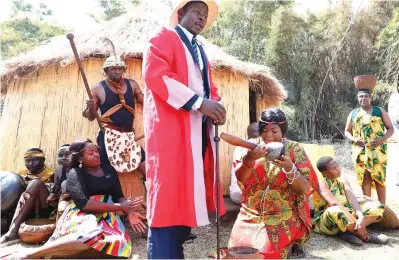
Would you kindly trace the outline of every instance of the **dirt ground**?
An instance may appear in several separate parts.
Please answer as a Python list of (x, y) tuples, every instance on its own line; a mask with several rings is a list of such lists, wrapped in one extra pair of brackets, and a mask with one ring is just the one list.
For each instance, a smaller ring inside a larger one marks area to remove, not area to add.
[[(390, 237), (390, 242), (384, 246), (372, 244), (366, 244), (362, 247), (353, 246), (334, 237), (329, 237), (320, 235), (313, 233), (305, 248), (306, 254), (306, 258), (319, 259), (393, 259), (399, 259), (399, 230), (384, 230), (376, 226), (377, 227), (370, 227), (370, 232), (382, 233)], [(207, 258), (210, 252), (215, 251), (216, 245), (216, 225), (210, 225), (196, 229), (198, 237), (194, 242), (185, 244), (185, 258)], [(387, 205), (394, 211), (399, 213), (399, 186), (396, 186), (397, 180), (396, 172), (399, 172), (399, 144), (389, 144), (390, 156), (387, 177)], [(146, 240), (140, 237), (136, 234), (131, 233), (132, 237), (133, 250), (133, 254), (132, 258), (146, 259)], [(229, 233), (234, 223), (230, 222), (228, 223), (223, 223), (221, 227), (221, 247), (227, 246)], [(18, 243), (1, 249), (1, 255), (10, 252), (15, 252), (37, 246)], [(356, 178), (352, 172), (346, 175), (356, 187), (354, 192), (361, 193), (360, 187), (357, 185)]]

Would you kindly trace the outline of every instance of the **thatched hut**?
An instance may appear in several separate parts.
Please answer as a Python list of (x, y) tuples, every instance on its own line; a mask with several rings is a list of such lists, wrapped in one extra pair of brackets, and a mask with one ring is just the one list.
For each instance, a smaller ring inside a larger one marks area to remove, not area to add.
[[(29, 148), (38, 146), (46, 152), (48, 165), (56, 166), (56, 151), (59, 146), (80, 137), (88, 137), (95, 140), (98, 128), (95, 122), (89, 122), (81, 116), (87, 96), (68, 41), (63, 35), (56, 38), (36, 49), (16, 58), (6, 61), (5, 68), (2, 74), (2, 85), (1, 92), (4, 99), (4, 107), (0, 121), (0, 170), (17, 170), (23, 168), (22, 154)], [(95, 31), (75, 32), (75, 40), (89, 83), (93, 84), (102, 79), (101, 66), (111, 49), (103, 39), (108, 38), (114, 42), (118, 52), (128, 65), (127, 76), (137, 81), (143, 89), (144, 85), (142, 77), (142, 53), (151, 34), (166, 23), (171, 7), (164, 1), (144, 1), (141, 5), (127, 15), (114, 19)], [(278, 106), (286, 96), (286, 92), (266, 67), (240, 61), (224, 52), (203, 38), (199, 38), (205, 45), (213, 67), (213, 77), (219, 89), (228, 113), (227, 124), (221, 130), (246, 138), (246, 128), (252, 118), (258, 118), (260, 110), (268, 106)], [(233, 148), (221, 142), (221, 170), (224, 193), (228, 193)], [(136, 135), (143, 135), (142, 118), (142, 109), (137, 108), (135, 124)], [(250, 102), (250, 92), (252, 97), (252, 102)]]

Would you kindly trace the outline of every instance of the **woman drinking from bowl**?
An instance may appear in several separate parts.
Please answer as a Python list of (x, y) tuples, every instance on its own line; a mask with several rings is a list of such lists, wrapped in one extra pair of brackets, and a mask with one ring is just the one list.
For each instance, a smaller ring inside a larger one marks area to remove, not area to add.
[(108, 165), (101, 165), (98, 147), (88, 139), (74, 141), (70, 146), (71, 158), (71, 169), (68, 174), (67, 185), (67, 190), (73, 201), (65, 210), (58, 221), (53, 235), (45, 245), (19, 257), (24, 258), (58, 257), (71, 258), (82, 256), (86, 256), (106, 258), (113, 257), (129, 257), (131, 253), (131, 242), (128, 233), (116, 212), (123, 212), (127, 214), (131, 225), (134, 231), (145, 232), (145, 226), (141, 219), (145, 218), (133, 210), (140, 206), (144, 197), (139, 197), (129, 201), (124, 197), (118, 177), (112, 166)]
[[(259, 121), (259, 131), (260, 137), (257, 142), (258, 146), (252, 150), (244, 150), (240, 160), (234, 161), (236, 176), (243, 193), (243, 197), (241, 209), (230, 236), (229, 248), (250, 247), (258, 249), (263, 258), (287, 258), (290, 252), (294, 255), (304, 258), (304, 253), (301, 247), (307, 240), (311, 232), (311, 223), (310, 210), (307, 198), (317, 187), (318, 183), (316, 175), (309, 160), (306, 155), (304, 150), (299, 143), (285, 139), (284, 136), (287, 130), (287, 124), (285, 114), (278, 108), (264, 110)], [(285, 147), (285, 153), (277, 159), (268, 157), (266, 145), (273, 142), (283, 143)]]

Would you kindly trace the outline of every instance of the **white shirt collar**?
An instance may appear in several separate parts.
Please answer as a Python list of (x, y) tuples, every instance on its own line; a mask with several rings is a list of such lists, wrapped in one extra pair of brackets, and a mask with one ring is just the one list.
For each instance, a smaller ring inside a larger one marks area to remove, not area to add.
[(189, 32), (189, 31), (179, 24), (178, 25), (183, 31), (189, 40), (191, 44), (191, 42), (194, 36), (193, 34)]

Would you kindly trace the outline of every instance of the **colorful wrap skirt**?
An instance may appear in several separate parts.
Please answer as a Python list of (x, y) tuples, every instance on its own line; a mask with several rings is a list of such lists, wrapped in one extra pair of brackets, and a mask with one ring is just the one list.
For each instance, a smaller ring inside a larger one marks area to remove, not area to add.
[[(131, 253), (131, 241), (127, 230), (124, 226), (119, 216), (113, 212), (97, 213), (95, 214), (83, 212), (72, 202), (66, 209), (59, 219), (57, 223), (56, 229), (49, 241), (50, 242), (70, 234), (75, 234), (79, 241), (104, 254), (116, 257), (129, 257)], [(106, 203), (113, 203), (111, 196), (105, 195), (96, 195), (89, 198)]]

